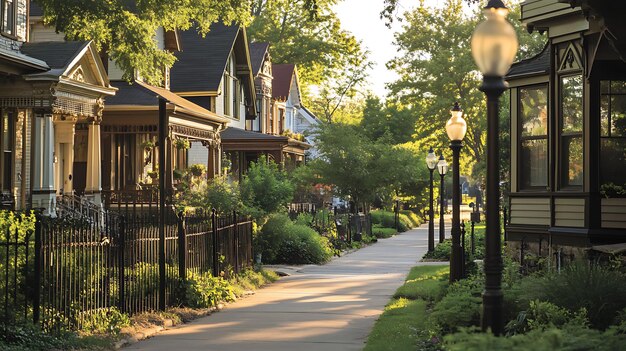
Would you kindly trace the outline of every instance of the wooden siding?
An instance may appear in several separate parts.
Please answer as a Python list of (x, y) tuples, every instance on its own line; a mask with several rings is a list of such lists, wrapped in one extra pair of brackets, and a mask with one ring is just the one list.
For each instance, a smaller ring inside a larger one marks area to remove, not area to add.
[(580, 199), (564, 198), (558, 199), (555, 199), (555, 226), (560, 227), (584, 227), (585, 223), (585, 199)]
[(612, 198), (610, 199), (602, 199), (601, 205), (602, 211), (602, 219), (601, 226), (604, 228), (616, 228), (621, 229), (626, 228), (626, 198)]
[(578, 11), (581, 9), (572, 9), (569, 4), (559, 3), (558, 0), (528, 0), (522, 4), (522, 13), (521, 20), (524, 22), (533, 22), (547, 19)]
[(510, 214), (510, 224), (531, 225), (543, 225), (547, 226), (550, 225), (550, 198), (511, 198), (510, 201), (511, 205)]

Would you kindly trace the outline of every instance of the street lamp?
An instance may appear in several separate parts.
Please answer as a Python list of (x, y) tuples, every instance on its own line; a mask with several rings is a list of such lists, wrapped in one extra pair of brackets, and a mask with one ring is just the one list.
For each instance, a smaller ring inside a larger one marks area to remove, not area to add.
[(500, 203), (499, 186), (499, 98), (506, 89), (507, 85), (503, 77), (508, 71), (515, 57), (518, 47), (518, 41), (514, 29), (506, 19), (509, 11), (501, 0), (490, 0), (483, 11), (486, 20), (478, 25), (472, 37), (471, 42), (472, 53), (476, 63), (483, 75), (483, 83), (480, 89), (487, 95), (487, 165), (486, 190), (487, 196), (485, 209), (486, 213), (486, 228), (484, 269), (485, 273), (485, 290), (483, 294), (483, 303), (482, 326), (483, 330), (490, 329), (496, 336), (503, 333), (503, 319), (502, 312), (503, 296), (501, 287), (502, 271), (503, 265), (502, 261), (499, 210)]
[(439, 243), (442, 243), (445, 239), (445, 234), (444, 211), (444, 177), (448, 170), (448, 165), (443, 156), (444, 155), (440, 155), (439, 162), (438, 160), (437, 167), (438, 172), (440, 175), (440, 215), (439, 238)]
[(432, 147), (431, 146), (429, 152), (426, 158), (426, 163), (430, 173), (430, 186), (429, 190), (430, 194), (429, 202), (430, 200), (429, 215), (428, 240), (428, 251), (431, 252), (434, 250), (434, 220), (433, 197), (433, 173), (436, 167), (437, 167), (438, 159), (436, 156)]
[(450, 140), (450, 147), (453, 153), (453, 164), (452, 168), (453, 174), (452, 185), (453, 189), (452, 200), (452, 224), (451, 228), (452, 246), (450, 261), (450, 282), (454, 282), (460, 280), (463, 275), (463, 253), (461, 245), (460, 210), (461, 195), (460, 190), (460, 151), (462, 147), (462, 140), (464, 139), (467, 129), (467, 125), (465, 121), (462, 117), (463, 113), (457, 101), (451, 111), (451, 117), (446, 124), (446, 131)]

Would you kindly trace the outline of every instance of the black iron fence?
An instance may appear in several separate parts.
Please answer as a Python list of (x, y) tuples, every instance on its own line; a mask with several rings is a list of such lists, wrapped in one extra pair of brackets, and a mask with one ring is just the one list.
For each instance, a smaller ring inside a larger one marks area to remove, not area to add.
[[(55, 329), (61, 326), (79, 328), (85, 323), (104, 316), (113, 307), (130, 314), (158, 309), (160, 297), (165, 295), (166, 306), (184, 305), (184, 281), (188, 276), (210, 272), (215, 276), (239, 271), (252, 264), (252, 221), (235, 213), (221, 218), (209, 210), (185, 214), (166, 209), (165, 234), (165, 262), (159, 261), (159, 211), (142, 211), (126, 216), (110, 211), (97, 211), (88, 216), (38, 217), (33, 231), (7, 227), (0, 239), (0, 284), (2, 295), (0, 299), (0, 323), (9, 323), (21, 320), (32, 320), (39, 323), (46, 329)], [(163, 277), (159, 272), (164, 264), (166, 273)]]

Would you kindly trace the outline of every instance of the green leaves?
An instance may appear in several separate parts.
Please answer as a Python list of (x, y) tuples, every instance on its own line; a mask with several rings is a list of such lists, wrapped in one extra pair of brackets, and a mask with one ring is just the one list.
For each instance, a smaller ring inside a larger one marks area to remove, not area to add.
[(125, 71), (125, 78), (130, 79), (135, 76), (135, 72), (149, 83), (157, 85), (162, 84), (164, 67), (171, 67), (175, 61), (173, 54), (158, 47), (155, 35), (157, 29), (162, 28), (167, 31), (176, 29), (185, 30), (195, 25), (200, 33), (208, 33), (211, 24), (219, 20), (225, 23), (236, 22), (245, 25), (251, 21), (249, 0), (179, 0), (173, 1), (155, 0), (35, 0), (44, 9), (44, 22), (55, 27), (57, 31), (65, 33), (67, 40), (93, 40), (98, 48), (108, 51), (110, 58), (117, 62), (118, 66)]

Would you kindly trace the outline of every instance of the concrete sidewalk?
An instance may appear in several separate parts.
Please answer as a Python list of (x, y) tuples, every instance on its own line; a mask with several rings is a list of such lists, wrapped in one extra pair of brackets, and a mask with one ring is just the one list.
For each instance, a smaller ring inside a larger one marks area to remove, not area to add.
[(261, 290), (254, 295), (230, 305), (223, 311), (171, 330), (149, 340), (130, 346), (125, 350), (177, 350), (181, 351), (208, 350), (232, 351), (255, 350), (261, 351), (356, 350), (361, 350), (376, 320), (395, 291), (403, 282), (410, 268), (416, 265), (427, 249), (427, 225), (388, 239), (384, 239), (375, 244), (342, 257), (322, 266), (306, 266), (295, 268), (284, 267), (285, 272), (292, 274)]

